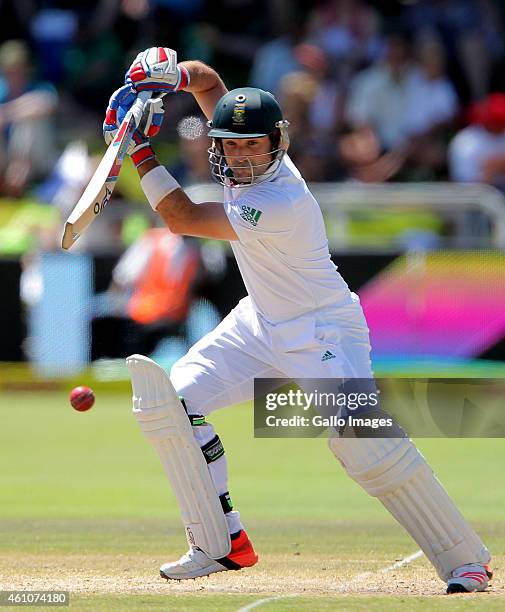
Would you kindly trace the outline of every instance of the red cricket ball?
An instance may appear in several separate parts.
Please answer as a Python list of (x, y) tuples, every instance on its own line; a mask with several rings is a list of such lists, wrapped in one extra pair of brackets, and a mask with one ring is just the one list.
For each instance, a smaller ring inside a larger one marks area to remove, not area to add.
[(93, 405), (95, 401), (95, 397), (94, 393), (90, 387), (84, 386), (78, 386), (72, 390), (69, 397), (71, 405), (75, 410), (80, 411), (86, 411), (90, 409)]

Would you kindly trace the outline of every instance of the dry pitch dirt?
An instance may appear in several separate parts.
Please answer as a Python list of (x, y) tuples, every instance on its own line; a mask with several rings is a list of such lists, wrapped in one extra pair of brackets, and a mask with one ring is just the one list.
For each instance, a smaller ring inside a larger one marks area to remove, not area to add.
[[(438, 596), (444, 594), (444, 586), (423, 557), (397, 569), (384, 572), (383, 564), (369, 559), (340, 559), (325, 563), (318, 557), (306, 555), (294, 556), (266, 556), (257, 567), (238, 572), (228, 572), (186, 582), (167, 582), (156, 575), (160, 560), (139, 555), (37, 555), (5, 553), (0, 556), (0, 590), (63, 590), (82, 595), (101, 594), (119, 595), (136, 594), (162, 595), (168, 592), (176, 594), (204, 592), (213, 593), (272, 595), (300, 594), (305, 596), (338, 594), (355, 595)], [(483, 597), (505, 597), (505, 582), (499, 570), (504, 564), (504, 558), (496, 558), (494, 564), (498, 571), (492, 585)]]

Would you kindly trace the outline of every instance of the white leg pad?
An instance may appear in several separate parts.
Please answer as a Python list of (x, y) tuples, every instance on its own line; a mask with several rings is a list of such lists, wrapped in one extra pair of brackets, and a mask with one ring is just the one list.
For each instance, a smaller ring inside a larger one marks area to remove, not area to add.
[(173, 490), (179, 506), (189, 545), (198, 547), (214, 560), (227, 556), (232, 548), (227, 522), (217, 493), (201, 450), (193, 435), (192, 428), (186, 413), (166, 372), (152, 360), (142, 355), (134, 355), (127, 358), (126, 362), (131, 375), (133, 394), (133, 411), (144, 434), (154, 447), (158, 453)]
[(371, 495), (377, 497), (382, 503), (415, 540), (433, 565), (442, 580), (447, 581), (453, 570), (463, 565), (472, 563), (487, 564), (490, 560), (490, 554), (478, 536), (461, 514), (412, 441), (406, 438), (375, 439), (371, 438), (330, 438), (329, 443), (330, 449), (340, 461), (349, 475)]

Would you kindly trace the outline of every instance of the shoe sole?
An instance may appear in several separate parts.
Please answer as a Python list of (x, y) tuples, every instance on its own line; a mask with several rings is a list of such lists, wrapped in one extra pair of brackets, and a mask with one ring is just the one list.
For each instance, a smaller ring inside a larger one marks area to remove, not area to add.
[(447, 586), (446, 592), (447, 594), (470, 593), (481, 592), (485, 591), (488, 586), (488, 582), (484, 585), (480, 585), (476, 588), (471, 590), (466, 588), (465, 586), (460, 583), (452, 583)]
[(160, 574), (161, 578), (168, 580), (181, 581), (188, 580), (193, 579), (191, 580), (195, 580), (198, 578), (208, 578), (212, 574), (219, 573), (225, 571), (231, 571), (226, 568), (221, 569), (223, 570), (216, 570), (209, 573), (202, 574), (193, 576), (186, 576), (182, 577), (168, 576), (164, 572), (160, 570)]

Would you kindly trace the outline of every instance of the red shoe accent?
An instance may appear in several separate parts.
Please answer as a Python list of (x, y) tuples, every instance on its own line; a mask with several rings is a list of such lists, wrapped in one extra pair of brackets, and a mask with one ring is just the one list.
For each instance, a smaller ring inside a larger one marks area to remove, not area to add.
[(231, 544), (232, 544), (231, 551), (226, 558), (241, 567), (250, 567), (254, 565), (258, 562), (258, 557), (245, 531), (241, 530), (236, 538), (232, 539)]
[(493, 575), (493, 572), (490, 566), (489, 565), (485, 565), (483, 566), (486, 572), (488, 579), (492, 579)]

